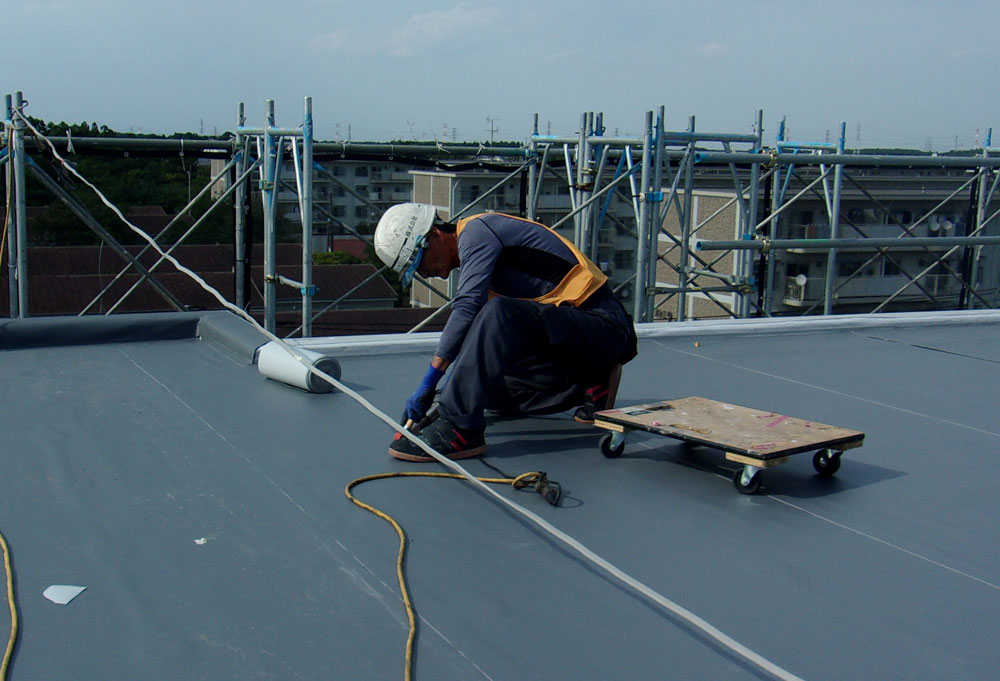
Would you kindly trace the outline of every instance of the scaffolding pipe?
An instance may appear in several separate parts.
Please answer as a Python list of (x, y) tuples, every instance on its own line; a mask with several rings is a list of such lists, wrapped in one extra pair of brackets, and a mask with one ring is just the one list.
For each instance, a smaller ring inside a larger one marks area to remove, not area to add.
[[(992, 197), (992, 193), (987, 198), (988, 171), (984, 169), (980, 171), (980, 181), (977, 196), (977, 203), (975, 212), (976, 232), (983, 228), (983, 220), (985, 216), (986, 207)], [(978, 246), (973, 250), (968, 278), (969, 290), (972, 291), (979, 276), (979, 262), (981, 255), (982, 247)], [(975, 307), (973, 296), (969, 296), (966, 302), (967, 309), (974, 309)], [(985, 149), (982, 153), (983, 157), (987, 156)]]
[[(902, 224), (892, 213), (886, 205), (874, 197), (849, 174), (845, 174), (846, 178), (871, 201), (884, 210), (896, 225), (905, 233), (895, 238), (915, 237), (914, 229), (967, 186), (972, 183), (975, 177), (969, 179), (947, 197), (909, 226)], [(902, 274), (910, 278), (910, 274), (903, 268), (901, 264), (891, 257), (885, 249), (880, 251), (871, 257), (833, 289), (834, 295), (861, 271), (880, 257), (884, 257), (890, 262), (896, 264)], [(936, 298), (923, 286), (919, 282), (914, 280), (915, 285), (932, 301), (937, 302)], [(964, 285), (965, 281), (946, 263), (940, 262), (944, 267)], [(867, 238), (866, 234), (849, 220), (848, 224), (863, 238)], [(803, 315), (807, 315), (820, 303), (816, 302), (805, 311)], [(928, 247), (923, 248), (933, 256), (934, 252)]]
[(646, 317), (646, 290), (650, 283), (648, 279), (649, 241), (649, 234), (651, 227), (651, 218), (649, 206), (650, 176), (652, 137), (652, 111), (647, 111), (645, 116), (643, 142), (643, 153), (641, 165), (640, 191), (642, 195), (640, 199), (639, 210), (637, 255), (636, 270), (636, 284), (634, 298), (634, 318), (636, 322), (652, 321)]
[[(707, 142), (752, 143), (756, 141), (756, 134), (706, 133), (696, 133), (689, 131), (664, 131), (664, 145), (681, 145), (685, 146), (693, 142)], [(645, 141), (641, 138), (606, 137), (601, 136), (591, 138), (591, 143), (606, 146), (618, 147), (633, 146), (642, 146)], [(547, 136), (534, 135), (538, 142), (553, 144), (574, 144), (577, 140), (569, 137)]]
[(695, 116), (691, 115), (689, 119), (689, 129), (692, 134), (692, 140), (689, 145), (684, 167), (684, 208), (681, 225), (682, 234), (680, 247), (681, 249), (678, 274), (679, 289), (677, 321), (684, 321), (687, 317), (686, 313), (688, 280), (687, 271), (689, 256), (691, 232), (691, 215), (693, 208), (692, 190), (693, 186), (693, 156), (695, 148), (695, 143), (693, 135), (695, 128)]
[[(98, 236), (116, 253), (131, 264), (124, 269), (123, 273), (133, 266), (145, 276), (149, 273), (139, 262), (140, 254), (133, 256), (113, 237), (79, 201), (45, 173), (34, 160), (29, 158), (29, 167), (38, 180), (56, 197), (62, 201), (80, 220)], [(175, 296), (158, 280), (151, 278), (151, 283), (169, 305), (179, 312), (184, 308), (181, 301)], [(103, 295), (120, 276), (106, 287), (84, 311), (80, 313), (81, 317)]]
[[(165, 253), (169, 256), (178, 247), (199, 227), (220, 204), (234, 192), (237, 185), (232, 185), (192, 224), (188, 228)], [(132, 292), (136, 290), (146, 279), (151, 277), (151, 273), (166, 259), (161, 255), (154, 264), (146, 271), (138, 279), (105, 314), (112, 314)], [(246, 170), (242, 179), (245, 180), (257, 167), (256, 163)], [(166, 232), (166, 228), (156, 236), (156, 240)], [(129, 268), (125, 268), (119, 276), (125, 272)]]
[[(576, 158), (576, 171), (575, 182), (571, 181), (571, 192), (574, 197), (573, 203), (574, 207), (582, 205), (584, 199), (584, 174), (589, 161), (589, 156), (587, 146), (587, 136), (588, 114), (584, 111), (581, 115), (575, 154)], [(586, 218), (587, 208), (582, 208), (574, 215), (574, 235), (573, 242), (578, 248), (582, 248), (583, 226)]]
[(263, 153), (264, 163), (262, 168), (263, 180), (261, 186), (264, 223), (264, 305), (265, 329), (273, 334), (276, 328), (275, 308), (276, 298), (276, 257), (275, 212), (278, 188), (277, 178), (278, 156), (278, 141), (273, 136), (270, 131), (274, 125), (274, 100), (266, 100), (266, 118), (267, 124), (263, 136)]
[[(834, 177), (834, 186), (832, 202), (829, 213), (830, 225), (830, 240), (835, 241), (839, 236), (840, 207), (841, 203), (843, 165), (839, 164), (835, 166)], [(828, 251), (824, 295), (824, 315), (832, 315), (833, 301), (834, 275), (836, 269), (836, 258), (837, 252), (835, 248)], [(841, 123), (841, 132), (838, 144), (838, 153), (842, 154), (845, 146), (846, 122)]]
[[(130, 264), (126, 265), (91, 301), (77, 316), (83, 316), (128, 272), (131, 267), (135, 266), (143, 276), (136, 284), (141, 284), (148, 273), (139, 263), (140, 258), (151, 248), (147, 243), (137, 254), (134, 258), (127, 255), (122, 255)], [(239, 154), (236, 159), (231, 160), (220, 173), (213, 177), (185, 207), (175, 215), (161, 231), (155, 235), (154, 241), (158, 241), (162, 237), (180, 221), (193, 207), (216, 183), (232, 167), (239, 157)], [(88, 226), (104, 238), (102, 233), (90, 225), (88, 220), (80, 211), (75, 211)], [(158, 281), (152, 280), (153, 285), (159, 287)], [(179, 310), (182, 306), (179, 301), (175, 304)], [(64, 197), (64, 202), (73, 207)], [(205, 213), (211, 212), (214, 205)], [(55, 193), (56, 190), (49, 189)]]
[[(538, 165), (539, 167), (537, 173), (536, 182), (531, 186), (533, 187), (530, 201), (529, 218), (533, 220), (537, 220), (537, 214), (539, 198), (541, 194), (544, 177), (547, 170), (547, 160), (550, 148), (547, 144), (543, 149), (541, 161)], [(532, 167), (536, 166), (533, 162)]]
[[(245, 287), (244, 289), (246, 265), (246, 186), (244, 180), (237, 183), (234, 201), (234, 291), (235, 305), (241, 309), (246, 309)], [(243, 177), (247, 156), (244, 136), (237, 132), (234, 153), (236, 179)], [(240, 102), (237, 106), (237, 128), (245, 124), (245, 110), (244, 103)]]
[[(938, 262), (952, 255), (962, 246), (975, 245), (987, 245), (1000, 244), (1000, 237), (964, 237), (965, 243), (955, 245), (934, 263), (930, 265), (909, 281), (907, 284), (900, 288), (871, 311), (871, 313), (877, 313), (903, 293), (910, 284), (915, 282), (927, 274), (936, 266)], [(991, 241), (986, 244), (978, 244), (978, 239), (990, 239)], [(976, 232), (980, 231), (984, 226), (977, 227)], [(985, 302), (981, 297), (977, 296), (978, 297)]]
[[(752, 226), (756, 224), (760, 208), (760, 193), (761, 169), (760, 164), (752, 164), (749, 190), (749, 201), (748, 214), (741, 233), (741, 238), (754, 238)], [(754, 264), (752, 253), (746, 253), (741, 263), (739, 274), (742, 281), (748, 281), (752, 279)], [(763, 140), (763, 110), (758, 109), (756, 117), (756, 139), (754, 143), (753, 151), (759, 154), (762, 148)], [(741, 304), (739, 317), (743, 318), (751, 316), (752, 293), (746, 293), (739, 297)]]
[(623, 174), (595, 193), (583, 204), (577, 207), (554, 223), (549, 229), (556, 230), (582, 210), (590, 206), (616, 187), (625, 180), (632, 178), (640, 166), (634, 166), (632, 169)]
[(713, 163), (717, 164), (738, 163), (748, 164), (753, 163), (777, 164), (816, 165), (825, 164), (834, 165), (873, 167), (951, 167), (955, 168), (1000, 167), (1000, 157), (905, 156), (837, 154), (805, 154), (734, 152), (730, 153), (707, 151), (700, 151), (695, 154), (695, 163)]
[(452, 222), (469, 211), (484, 199), (503, 187), (503, 185), (522, 172), (525, 167), (530, 165), (533, 161), (528, 160), (493, 185), (485, 192), (480, 196), (473, 200), (449, 218)]
[(532, 127), (532, 139), (529, 144), (529, 150), (532, 161), (529, 167), (528, 184), (528, 188), (529, 194), (525, 213), (525, 217), (530, 220), (535, 220), (536, 212), (536, 194), (535, 187), (538, 175), (537, 146), (537, 142), (533, 139), (538, 133), (538, 125), (539, 115), (537, 112), (533, 114)]
[(13, 131), (12, 164), (14, 172), (15, 226), (10, 245), (11, 251), (16, 253), (16, 263), (15, 276), (18, 302), (17, 311), (17, 318), (25, 318), (29, 316), (27, 238), (27, 215), (25, 173), (24, 124), (20, 117), (25, 103), (22, 92), (18, 91), (14, 93), (13, 114)]
[(750, 250), (766, 252), (772, 250), (826, 251), (832, 249), (850, 249), (875, 250), (897, 246), (910, 247), (922, 247), (989, 246), (1000, 245), (1000, 236), (964, 236), (960, 237), (910, 237), (864, 238), (810, 239), (768, 239), (746, 240), (696, 240), (695, 245), (696, 250), (703, 251), (738, 250)]
[[(313, 322), (328, 311), (334, 308), (351, 295), (360, 289), (370, 281), (374, 279), (389, 267), (385, 265), (383, 265), (339, 297), (328, 304), (313, 317)], [(301, 324), (284, 337), (291, 338), (302, 329)]]
[[(659, 259), (659, 236), (662, 226), (662, 220), (657, 205), (649, 207), (649, 219), (651, 223), (649, 229), (647, 253), (648, 257), (646, 281), (647, 289), (643, 296), (644, 300), (644, 319), (652, 322), (655, 308), (655, 295), (648, 292), (648, 288), (651, 283), (655, 287), (657, 266)], [(653, 196), (648, 198), (656, 197), (656, 202), (649, 201), (654, 204), (662, 200), (663, 170), (663, 159), (665, 140), (665, 107), (661, 105), (657, 108), (655, 127), (655, 148), (653, 152), (653, 171), (652, 182)]]
[(314, 292), (312, 270), (312, 240), (313, 210), (312, 205), (313, 183), (313, 136), (314, 132), (312, 98), (307, 96), (304, 101), (303, 140), (301, 165), (302, 189), (300, 196), (300, 210), (302, 230), (302, 272), (303, 284), (302, 307), (302, 337), (312, 336), (312, 299)]
[[(3, 232), (0, 242), (2, 245), (2, 238), (6, 236), (7, 257), (8, 293), (9, 315), (12, 319), (18, 316), (18, 292), (13, 283), (16, 279), (16, 270), (17, 264), (15, 220), (12, 209), (12, 198), (14, 198), (14, 173), (13, 162), (5, 166), (6, 194), (6, 201)], [(12, 140), (13, 136), (13, 100), (12, 95), (8, 94), (5, 97), (5, 111), (4, 132), (8, 155), (13, 144)]]
[[(149, 153), (157, 152), (172, 153), (184, 152), (186, 156), (210, 158), (229, 158), (239, 147), (236, 138), (263, 136), (269, 132), (272, 136), (290, 137), (301, 136), (301, 129), (268, 126), (257, 128), (237, 125), (236, 137), (229, 139), (181, 139), (114, 137), (90, 137), (44, 136), (55, 145), (67, 145), (71, 142), (76, 152), (99, 151)], [(455, 159), (492, 157), (501, 158), (528, 158), (531, 150), (520, 146), (486, 148), (477, 143), (461, 143), (450, 146), (426, 144), (405, 144), (369, 142), (365, 143), (341, 142), (314, 142), (314, 155), (339, 155), (343, 158), (350, 156), (408, 156), (426, 158), (450, 157)]]

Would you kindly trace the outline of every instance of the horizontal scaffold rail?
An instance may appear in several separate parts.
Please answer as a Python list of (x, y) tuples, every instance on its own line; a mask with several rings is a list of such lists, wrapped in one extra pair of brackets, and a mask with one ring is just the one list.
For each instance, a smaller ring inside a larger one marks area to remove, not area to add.
[(695, 247), (698, 251), (751, 250), (764, 251), (771, 250), (798, 250), (817, 251), (860, 248), (867, 249), (879, 249), (899, 246), (906, 247), (920, 247), (987, 246), (1000, 245), (1000, 236), (975, 236), (971, 237), (915, 237), (869, 238), (807, 239), (769, 239), (747, 240), (696, 240)]
[[(664, 131), (663, 136), (663, 144), (688, 144), (692, 142), (741, 143), (756, 143), (757, 135), (725, 133), (716, 133), (684, 132)], [(586, 139), (587, 144), (594, 145), (618, 147), (631, 146), (642, 147), (644, 142), (643, 138), (632, 138), (589, 136)], [(579, 138), (542, 135), (532, 135), (532, 141), (539, 144), (569, 144), (574, 145), (579, 142)]]
[[(236, 138), (201, 139), (179, 138), (105, 137), (46, 136), (47, 140), (61, 148), (71, 148), (77, 152), (100, 151), (123, 152), (162, 152), (214, 158), (232, 156), (237, 150)], [(529, 158), (534, 154), (528, 148), (517, 146), (487, 146), (475, 144), (450, 144), (446, 145), (366, 142), (314, 142), (313, 147), (316, 154), (369, 155), (392, 157), (461, 158), (502, 157), (520, 159)], [(301, 137), (302, 129), (270, 128), (240, 128), (243, 136), (262, 135), (268, 131), (273, 137)]]
[(694, 154), (695, 163), (704, 164), (726, 164), (730, 163), (749, 164), (759, 163), (767, 165), (837, 165), (867, 167), (889, 166), (900, 167), (953, 167), (964, 168), (987, 167), (1000, 167), (1000, 157), (968, 156), (873, 155), (859, 154), (816, 154), (770, 153), (766, 150), (761, 153), (699, 151)]

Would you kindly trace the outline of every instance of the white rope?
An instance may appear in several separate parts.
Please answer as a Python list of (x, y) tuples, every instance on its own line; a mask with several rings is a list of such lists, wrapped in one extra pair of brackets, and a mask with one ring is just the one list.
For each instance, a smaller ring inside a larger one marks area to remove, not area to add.
[(533, 523), (616, 579), (685, 621), (733, 652), (782, 681), (804, 681), (801, 678), (783, 669), (724, 633), (703, 619), (623, 571), (575, 539), (536, 514), (505, 497), (477, 479), (458, 463), (440, 454), (409, 431), (405, 429), (359, 394), (331, 376), (318, 369), (281, 339), (267, 330), (246, 312), (231, 303), (194, 272), (180, 264), (174, 257), (164, 252), (152, 237), (126, 219), (119, 209), (106, 198), (102, 192), (62, 157), (48, 139), (36, 130), (26, 118), (17, 113), (38, 138), (47, 142), (57, 159), (74, 175), (94, 191), (103, 203), (110, 209), (133, 231), (142, 238), (165, 259), (193, 279), (224, 306), (250, 323), (263, 335), (278, 344), (313, 374), (325, 380), (356, 401), (372, 414), (405, 437), (444, 466), (459, 474), (475, 487)]

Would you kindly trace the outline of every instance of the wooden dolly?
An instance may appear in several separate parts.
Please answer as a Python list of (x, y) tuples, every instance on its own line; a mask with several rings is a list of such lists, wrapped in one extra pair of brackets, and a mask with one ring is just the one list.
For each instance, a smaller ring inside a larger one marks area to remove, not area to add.
[(744, 494), (755, 494), (760, 487), (763, 469), (786, 463), (790, 455), (815, 450), (813, 465), (819, 476), (830, 477), (839, 470), (841, 452), (863, 446), (864, 433), (699, 397), (683, 398), (596, 412), (593, 425), (613, 432), (605, 434), (600, 441), (601, 453), (610, 458), (616, 458), (624, 452), (626, 434), (636, 429), (678, 439), (687, 442), (723, 450), (728, 460), (744, 465), (734, 472), (733, 482), (738, 491)]

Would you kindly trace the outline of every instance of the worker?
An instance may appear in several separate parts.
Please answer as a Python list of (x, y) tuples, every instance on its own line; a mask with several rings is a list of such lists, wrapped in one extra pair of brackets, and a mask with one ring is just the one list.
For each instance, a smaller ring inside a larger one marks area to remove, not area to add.
[[(458, 288), (451, 302), (451, 312), (423, 380), (406, 402), (404, 420), (420, 423), (435, 400), (437, 386), (450, 366), (450, 372), (437, 401), (436, 418), (421, 428), (419, 437), (438, 453), (455, 460), (477, 456), (485, 452), (485, 410), (508, 414), (551, 414), (576, 407), (575, 420), (593, 423), (593, 412), (612, 406), (622, 365), (637, 354), (633, 322), (607, 283), (607, 277), (570, 242), (539, 222), (497, 213), (480, 214), (451, 223), (439, 218), (433, 205), (407, 203), (390, 207), (380, 220), (374, 235), (375, 254), (400, 276), (404, 290), (417, 272), (422, 277), (447, 277), (456, 267), (460, 269)], [(434, 461), (420, 447), (397, 434), (388, 451), (393, 457), (408, 461)]]

